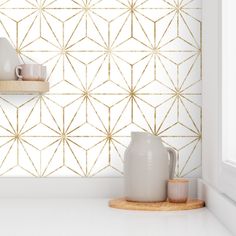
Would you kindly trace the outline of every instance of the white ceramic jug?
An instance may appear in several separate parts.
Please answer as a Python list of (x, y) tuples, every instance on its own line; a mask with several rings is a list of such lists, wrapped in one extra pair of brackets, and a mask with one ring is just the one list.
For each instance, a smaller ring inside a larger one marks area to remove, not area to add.
[(16, 80), (17, 78), (15, 72), (15, 70), (16, 66), (20, 64), (19, 59), (16, 52), (6, 38), (0, 38), (0, 80)]
[(175, 176), (174, 175), (176, 160), (176, 153), (173, 149), (169, 148), (165, 148), (162, 143), (161, 138), (148, 133), (140, 132), (131, 132), (131, 142), (125, 153), (124, 160), (125, 195), (126, 199), (130, 201), (149, 202), (154, 202), (165, 201), (167, 197), (167, 181)]

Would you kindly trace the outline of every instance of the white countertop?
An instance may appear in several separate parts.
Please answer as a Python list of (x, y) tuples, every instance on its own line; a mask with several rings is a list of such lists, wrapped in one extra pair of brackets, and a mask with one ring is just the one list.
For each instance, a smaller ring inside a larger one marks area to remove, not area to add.
[(107, 206), (108, 199), (0, 199), (0, 235), (5, 236), (70, 236), (74, 235), (81, 236), (169, 236), (228, 236), (232, 236), (206, 208), (191, 211), (175, 212), (153, 212), (131, 211), (112, 209)]

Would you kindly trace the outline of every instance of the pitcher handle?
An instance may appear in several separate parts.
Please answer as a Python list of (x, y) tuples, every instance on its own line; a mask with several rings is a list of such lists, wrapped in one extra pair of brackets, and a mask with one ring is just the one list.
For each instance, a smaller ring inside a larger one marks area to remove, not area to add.
[(23, 76), (21, 75), (22, 69), (23, 68), (19, 65), (20, 66), (16, 66), (15, 71), (16, 75), (18, 79), (18, 80), (22, 80)]
[(173, 148), (167, 148), (167, 150), (169, 154), (170, 159), (169, 168), (169, 179), (173, 179), (174, 177), (176, 165), (176, 161), (177, 157), (176, 152)]

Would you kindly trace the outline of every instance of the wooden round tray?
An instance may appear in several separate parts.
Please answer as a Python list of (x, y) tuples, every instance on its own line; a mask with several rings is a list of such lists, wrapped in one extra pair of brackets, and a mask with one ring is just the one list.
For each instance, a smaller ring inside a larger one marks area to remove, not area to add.
[(171, 203), (167, 201), (165, 202), (158, 202), (148, 203), (136, 202), (128, 201), (123, 198), (118, 198), (120, 199), (114, 199), (109, 201), (109, 206), (113, 208), (129, 210), (134, 210), (153, 211), (171, 211), (190, 210), (204, 207), (205, 205), (204, 201), (200, 200), (189, 200), (185, 203)]

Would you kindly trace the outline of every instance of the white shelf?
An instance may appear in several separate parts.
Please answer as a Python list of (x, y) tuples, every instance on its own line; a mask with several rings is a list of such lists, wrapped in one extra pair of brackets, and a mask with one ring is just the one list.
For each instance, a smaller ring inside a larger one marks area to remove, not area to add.
[(44, 81), (0, 81), (0, 93), (9, 94), (30, 94), (41, 93), (45, 93), (49, 91), (49, 83)]

